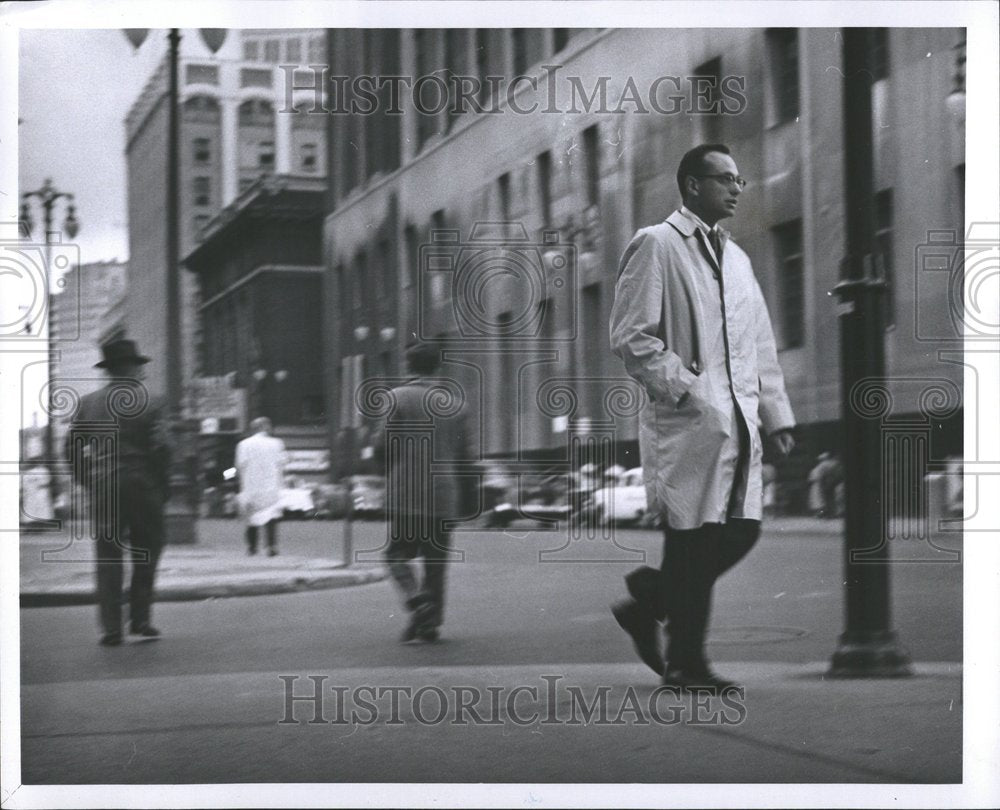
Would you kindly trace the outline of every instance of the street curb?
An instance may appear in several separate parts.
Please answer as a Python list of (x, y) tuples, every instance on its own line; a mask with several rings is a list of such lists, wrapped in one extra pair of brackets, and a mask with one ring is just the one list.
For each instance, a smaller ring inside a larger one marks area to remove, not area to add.
[[(295, 575), (270, 579), (260, 577), (237, 582), (221, 583), (215, 580), (194, 581), (156, 586), (154, 602), (176, 602), (245, 596), (259, 596), (341, 588), (381, 581), (389, 576), (386, 568), (371, 568), (362, 570), (339, 570), (313, 576)], [(92, 605), (97, 603), (96, 591), (72, 586), (57, 586), (48, 590), (22, 591), (20, 595), (20, 608), (32, 608)], [(123, 589), (123, 599), (128, 600), (128, 587)]]

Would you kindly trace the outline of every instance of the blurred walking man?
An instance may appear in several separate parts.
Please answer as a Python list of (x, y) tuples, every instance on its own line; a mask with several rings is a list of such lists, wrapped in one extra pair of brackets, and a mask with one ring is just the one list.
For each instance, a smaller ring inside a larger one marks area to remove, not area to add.
[(282, 508), (280, 503), (281, 491), (284, 485), (284, 469), (286, 461), (285, 445), (281, 440), (270, 435), (273, 426), (267, 417), (258, 417), (251, 421), (252, 435), (236, 444), (235, 461), (239, 481), (241, 510), (247, 522), (246, 537), (248, 555), (256, 555), (259, 528), (264, 526), (269, 556), (277, 556), (277, 521), (282, 515)]
[[(684, 205), (660, 224), (639, 230), (622, 256), (610, 324), (611, 346), (633, 378), (643, 385), (649, 400), (640, 418), (639, 439), (649, 506), (659, 512), (666, 528), (661, 570), (642, 567), (625, 577), (632, 598), (612, 607), (618, 623), (629, 633), (642, 660), (663, 677), (664, 685), (718, 689), (735, 685), (712, 672), (704, 652), (714, 581), (748, 553), (759, 537), (762, 505), (760, 425), (782, 456), (792, 451), (794, 419), (785, 390), (766, 305), (747, 255), (717, 223), (735, 213), (745, 183), (727, 146), (709, 143), (690, 150), (681, 161), (676, 178)], [(656, 622), (668, 620), (668, 644), (665, 664), (660, 649)]]
[(103, 360), (94, 366), (105, 370), (110, 380), (103, 389), (83, 396), (67, 436), (66, 457), (72, 466), (74, 481), (84, 488), (96, 537), (95, 551), (100, 624), (103, 632), (100, 644), (115, 647), (123, 641), (122, 610), (124, 552), (128, 551), (133, 571), (129, 590), (130, 632), (144, 640), (156, 640), (161, 633), (150, 624), (155, 574), (164, 541), (164, 504), (167, 498), (169, 451), (161, 405), (151, 402), (142, 381), (148, 358), (139, 354), (133, 341), (121, 339), (102, 346)]
[[(406, 359), (409, 370), (415, 376), (391, 391), (392, 408), (375, 436), (376, 449), (384, 453), (386, 473), (387, 512), (389, 533), (388, 566), (411, 616), (400, 641), (437, 641), (443, 618), (446, 567), (450, 553), (450, 534), (443, 522), (460, 516), (465, 503), (464, 485), (472, 481), (469, 477), (460, 478), (454, 474), (453, 465), (470, 460), (470, 436), (465, 406), (451, 408), (448, 403), (461, 401), (451, 396), (445, 381), (431, 377), (439, 368), (439, 347), (428, 343), (414, 342), (407, 348)], [(422, 559), (423, 573), (419, 584), (411, 565), (414, 559)]]

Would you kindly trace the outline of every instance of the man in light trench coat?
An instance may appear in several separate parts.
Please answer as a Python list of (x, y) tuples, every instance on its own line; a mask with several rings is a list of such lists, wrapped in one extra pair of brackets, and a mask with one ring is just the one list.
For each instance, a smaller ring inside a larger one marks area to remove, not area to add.
[(284, 485), (284, 468), (287, 460), (285, 446), (281, 439), (271, 436), (272, 424), (268, 417), (258, 417), (251, 421), (252, 435), (240, 441), (236, 446), (235, 461), (239, 479), (241, 507), (247, 523), (245, 535), (248, 555), (254, 555), (257, 551), (259, 527), (264, 526), (269, 557), (277, 555), (277, 522), (282, 517), (281, 490)]
[[(631, 598), (612, 607), (617, 621), (632, 638), (639, 656), (671, 687), (721, 689), (736, 685), (711, 671), (704, 650), (714, 581), (747, 554), (759, 536), (762, 507), (762, 449), (759, 426), (782, 456), (792, 450), (794, 417), (787, 397), (766, 305), (747, 255), (717, 223), (735, 213), (744, 184), (727, 146), (707, 143), (687, 152), (676, 174), (684, 205), (660, 224), (637, 231), (621, 259), (610, 325), (611, 347), (649, 396), (640, 418), (639, 439), (649, 505), (663, 520), (665, 539), (661, 569), (642, 567), (625, 577)], [(666, 661), (660, 650), (657, 624), (667, 620)]]

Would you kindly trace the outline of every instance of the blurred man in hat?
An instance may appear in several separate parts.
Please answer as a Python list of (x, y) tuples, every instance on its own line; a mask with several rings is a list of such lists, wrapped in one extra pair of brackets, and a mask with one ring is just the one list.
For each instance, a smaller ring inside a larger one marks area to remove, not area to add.
[[(787, 396), (765, 301), (746, 253), (729, 238), (718, 222), (735, 214), (745, 182), (727, 145), (704, 144), (685, 153), (676, 175), (683, 205), (662, 223), (638, 231), (621, 259), (610, 323), (611, 349), (624, 360), (626, 371), (644, 387), (649, 400), (640, 416), (639, 437), (649, 507), (658, 512), (665, 527), (664, 559), (659, 571), (643, 566), (625, 579), (632, 598), (613, 607), (615, 618), (631, 637), (642, 660), (662, 676), (664, 685), (718, 689), (734, 685), (711, 671), (704, 650), (714, 582), (748, 553), (759, 537), (762, 511), (762, 428), (781, 456), (793, 448), (794, 417)], [(657, 635), (657, 622), (667, 618), (669, 642), (664, 663)]]
[(85, 488), (95, 538), (97, 585), (102, 646), (118, 646), (123, 640), (122, 605), (124, 562), (126, 552), (131, 561), (129, 632), (142, 640), (156, 640), (161, 633), (150, 623), (156, 569), (164, 541), (164, 504), (167, 498), (170, 455), (161, 403), (152, 401), (142, 381), (147, 357), (140, 355), (132, 340), (118, 339), (102, 346), (103, 360), (94, 366), (103, 369), (109, 378), (106, 387), (82, 397), (67, 437), (66, 456), (72, 466), (74, 481)]
[[(446, 566), (449, 558), (450, 534), (443, 521), (461, 516), (467, 504), (472, 476), (455, 476), (453, 465), (471, 460), (469, 420), (464, 404), (453, 409), (444, 404), (450, 394), (444, 380), (433, 377), (440, 364), (440, 348), (434, 344), (415, 340), (407, 349), (406, 362), (413, 377), (390, 391), (392, 408), (375, 434), (376, 451), (384, 452), (387, 480), (387, 513), (389, 533), (388, 566), (410, 616), (400, 641), (437, 641), (443, 618)], [(410, 563), (413, 559), (423, 560), (422, 578), (416, 577)]]

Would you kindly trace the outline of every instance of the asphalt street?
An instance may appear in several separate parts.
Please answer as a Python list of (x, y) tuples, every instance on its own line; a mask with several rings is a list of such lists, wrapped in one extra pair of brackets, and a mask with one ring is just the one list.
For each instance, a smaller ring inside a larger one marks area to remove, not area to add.
[[(456, 534), (455, 547), (464, 557), (451, 566), (443, 641), (432, 645), (400, 645), (397, 640), (405, 620), (390, 581), (328, 591), (160, 604), (154, 612), (161, 642), (99, 648), (93, 606), (21, 610), (23, 781), (28, 784), (326, 781), (944, 781), (960, 775), (960, 681), (955, 678), (962, 652), (962, 565), (946, 562), (893, 565), (894, 625), (919, 668), (908, 695), (888, 682), (824, 681), (821, 675), (842, 631), (842, 541), (833, 533), (782, 532), (772, 526), (749, 557), (717, 585), (709, 652), (719, 672), (741, 678), (747, 685), (746, 714), (730, 725), (718, 722), (667, 724), (511, 723), (506, 702), (503, 723), (433, 722), (438, 693), (431, 690), (423, 711), (406, 703), (397, 722), (378, 721), (341, 723), (330, 686), (351, 690), (364, 686), (452, 690), (464, 684), (484, 699), (490, 684), (508, 696), (519, 685), (545, 692), (549, 682), (577, 686), (588, 695), (606, 684), (617, 707), (630, 685), (645, 702), (656, 685), (655, 676), (639, 664), (607, 606), (625, 594), (621, 576), (641, 561), (659, 564), (661, 536), (652, 531), (616, 530), (613, 541), (600, 538), (566, 545), (564, 535), (521, 529)], [(282, 550), (308, 556), (339, 553), (341, 524), (309, 522), (282, 525)], [(355, 548), (379, 558), (380, 524), (356, 524)], [(205, 522), (209, 543), (240, 543), (235, 522)], [(289, 683), (294, 695), (312, 694), (312, 675), (328, 691), (314, 724), (316, 703), (287, 703)], [(531, 718), (530, 701), (513, 707)]]

